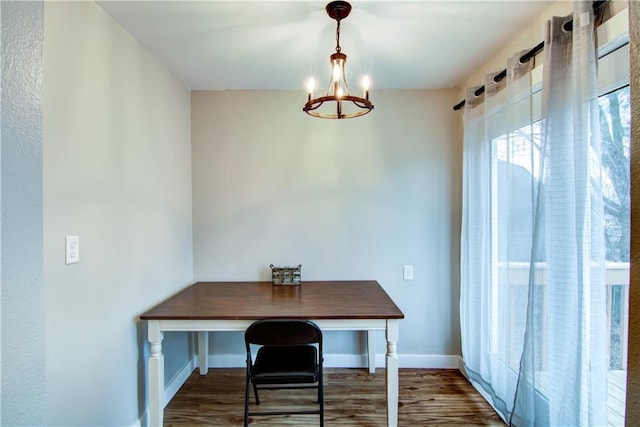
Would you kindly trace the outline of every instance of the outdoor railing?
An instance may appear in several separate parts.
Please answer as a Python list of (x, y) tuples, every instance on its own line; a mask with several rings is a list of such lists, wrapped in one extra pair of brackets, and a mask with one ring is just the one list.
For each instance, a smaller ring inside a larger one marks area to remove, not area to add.
[[(629, 274), (629, 262), (605, 262), (607, 294), (607, 315), (609, 338), (609, 370), (626, 370), (627, 363), (628, 325)], [(504, 283), (505, 279), (511, 288), (512, 297), (517, 294), (523, 297), (527, 296), (516, 289), (521, 286), (527, 286), (529, 281), (529, 262), (511, 262), (509, 263), (499, 263), (496, 272)], [(546, 267), (545, 263), (536, 263), (534, 274), (536, 283), (540, 285), (545, 285), (544, 271)], [(512, 344), (521, 345), (521, 340), (512, 337)], [(518, 363), (519, 357), (515, 357), (512, 363)]]

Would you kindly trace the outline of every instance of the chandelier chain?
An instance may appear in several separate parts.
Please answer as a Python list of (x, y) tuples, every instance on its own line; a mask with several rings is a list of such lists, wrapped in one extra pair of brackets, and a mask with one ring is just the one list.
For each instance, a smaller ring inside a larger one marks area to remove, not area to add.
[(340, 19), (337, 19), (336, 38), (336, 52), (340, 52), (341, 51), (340, 42)]

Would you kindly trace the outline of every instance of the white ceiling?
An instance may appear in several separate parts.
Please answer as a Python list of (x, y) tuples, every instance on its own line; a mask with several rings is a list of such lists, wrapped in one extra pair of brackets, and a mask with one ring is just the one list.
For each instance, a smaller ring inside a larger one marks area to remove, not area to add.
[[(329, 78), (329, 56), (335, 50), (335, 21), (327, 16), (324, 1), (220, 1), (174, 1), (152, 0), (119, 1), (103, 0), (98, 3), (119, 23), (192, 90), (251, 89), (303, 89), (305, 80), (313, 74), (323, 87)], [(351, 15), (342, 21), (340, 39), (343, 52), (347, 54), (347, 81), (356, 86), (360, 75), (370, 74), (373, 88), (413, 89), (418, 88), (449, 88), (461, 85), (474, 69), (488, 60), (546, 10), (553, 2), (539, 0), (521, 1), (457, 1), (354, 1)]]

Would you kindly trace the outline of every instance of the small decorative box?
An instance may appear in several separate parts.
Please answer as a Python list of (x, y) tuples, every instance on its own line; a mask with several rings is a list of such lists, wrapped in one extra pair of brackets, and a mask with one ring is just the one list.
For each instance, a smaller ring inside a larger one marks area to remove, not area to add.
[(300, 285), (301, 281), (301, 264), (296, 267), (292, 267), (286, 266), (282, 267), (278, 267), (271, 264), (270, 267), (272, 271), (272, 285)]

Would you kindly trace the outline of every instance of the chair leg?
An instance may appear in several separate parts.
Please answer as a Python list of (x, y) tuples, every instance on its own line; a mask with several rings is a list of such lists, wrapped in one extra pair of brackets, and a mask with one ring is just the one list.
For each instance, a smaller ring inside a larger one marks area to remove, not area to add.
[(250, 378), (250, 360), (251, 359), (247, 358), (246, 366), (245, 385), (245, 396), (244, 419), (244, 427), (248, 427), (249, 417), (249, 398), (250, 392), (249, 393), (250, 384), (249, 386)]
[(324, 427), (324, 397), (323, 380), (321, 376), (320, 379), (318, 389), (318, 397), (320, 408), (320, 427)]
[(245, 390), (245, 397), (244, 418), (244, 427), (248, 427), (249, 409), (249, 380), (248, 375), (246, 379)]
[(253, 383), (253, 387), (256, 403), (256, 405), (260, 405), (260, 402), (258, 394), (257, 387), (255, 383)]

